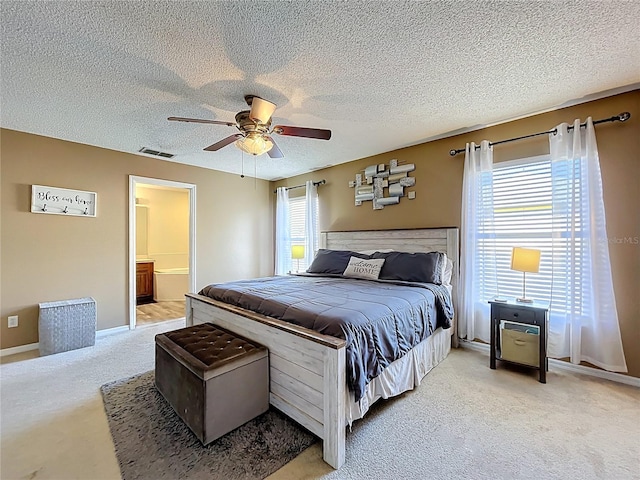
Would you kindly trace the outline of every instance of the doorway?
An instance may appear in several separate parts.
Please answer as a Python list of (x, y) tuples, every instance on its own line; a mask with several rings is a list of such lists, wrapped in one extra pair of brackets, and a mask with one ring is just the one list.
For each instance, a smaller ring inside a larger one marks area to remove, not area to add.
[(184, 293), (195, 291), (195, 230), (196, 186), (192, 184), (130, 175), (129, 180), (129, 323), (130, 329), (149, 324), (184, 317)]

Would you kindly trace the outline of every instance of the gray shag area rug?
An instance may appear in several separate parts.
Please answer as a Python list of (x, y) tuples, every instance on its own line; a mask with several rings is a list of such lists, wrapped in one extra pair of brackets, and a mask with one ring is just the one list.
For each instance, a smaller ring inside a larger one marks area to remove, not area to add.
[(146, 479), (263, 479), (290, 461), (315, 442), (317, 438), (273, 408), (269, 411), (204, 447), (154, 386), (154, 372), (150, 371), (133, 377), (105, 384), (101, 388), (106, 413), (123, 480)]

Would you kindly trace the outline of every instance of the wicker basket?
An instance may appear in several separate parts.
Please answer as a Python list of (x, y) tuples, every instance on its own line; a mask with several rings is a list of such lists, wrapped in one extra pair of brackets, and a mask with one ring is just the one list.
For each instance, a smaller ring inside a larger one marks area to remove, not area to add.
[(92, 297), (61, 301), (39, 303), (39, 349), (41, 355), (47, 355), (95, 345), (95, 336), (97, 320), (96, 303)]
[(540, 344), (539, 327), (533, 325), (504, 321), (501, 333), (501, 359), (532, 366), (539, 366), (539, 348)]

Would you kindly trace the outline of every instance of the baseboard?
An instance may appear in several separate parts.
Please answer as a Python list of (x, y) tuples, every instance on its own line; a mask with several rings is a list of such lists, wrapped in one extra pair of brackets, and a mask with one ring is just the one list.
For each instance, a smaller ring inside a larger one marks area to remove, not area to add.
[(102, 337), (117, 333), (126, 332), (124, 331), (129, 331), (130, 329), (129, 325), (122, 325), (124, 326), (120, 326), (101, 330), (96, 331), (96, 338), (102, 338)]
[(19, 345), (21, 346), (12, 347), (0, 350), (0, 357), (16, 354), (39, 349), (39, 343), (31, 343), (33, 344)]
[[(549, 364), (559, 369), (565, 370), (608, 380), (640, 388), (640, 378), (607, 371), (582, 365), (576, 365), (565, 361), (549, 358)], [(460, 339), (459, 344), (462, 348), (466, 348), (489, 354), (490, 348), (489, 344), (472, 341), (472, 342)]]
[(186, 320), (185, 316), (180, 318), (158, 321), (153, 323), (143, 324), (137, 324), (136, 326), (136, 330), (154, 327), (160, 325), (172, 322), (176, 322), (182, 320)]
[[(33, 343), (31, 344), (21, 345), (0, 350), (0, 357), (2, 357), (39, 349), (39, 343)], [(100, 338), (109, 335), (126, 331), (129, 331), (129, 326), (128, 325), (96, 331), (96, 338)]]

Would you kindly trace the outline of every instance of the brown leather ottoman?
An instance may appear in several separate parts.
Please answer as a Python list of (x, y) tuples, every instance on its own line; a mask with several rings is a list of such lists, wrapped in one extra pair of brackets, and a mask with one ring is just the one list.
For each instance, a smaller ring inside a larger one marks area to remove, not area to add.
[(155, 383), (157, 388), (178, 414), (200, 440), (205, 445), (267, 411), (269, 407), (269, 377), (268, 352), (266, 348), (252, 343), (212, 324), (205, 323), (157, 335), (155, 339)]

